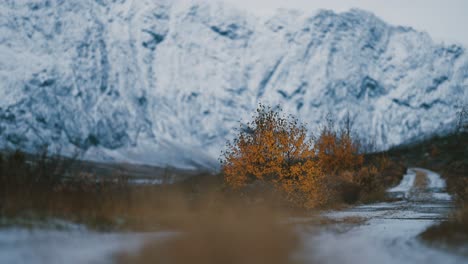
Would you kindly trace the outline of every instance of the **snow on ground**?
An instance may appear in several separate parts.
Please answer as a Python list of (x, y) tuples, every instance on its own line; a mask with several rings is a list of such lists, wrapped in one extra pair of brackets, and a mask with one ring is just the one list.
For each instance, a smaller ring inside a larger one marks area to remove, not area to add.
[[(410, 169), (398, 186), (389, 190), (389, 193), (400, 193), (404, 199), (400, 201), (359, 206), (339, 211), (330, 212), (324, 215), (334, 219), (342, 219), (348, 217), (361, 217), (366, 219), (365, 224), (332, 230), (328, 228), (321, 229), (317, 232), (311, 232), (305, 229), (301, 229), (301, 234), (303, 245), (296, 256), (305, 263), (357, 263), (361, 264), (414, 263), (434, 264), (445, 263), (468, 263), (468, 259), (433, 248), (427, 246), (417, 239), (418, 235), (428, 227), (446, 218), (448, 213), (453, 207), (449, 195), (444, 191), (445, 183), (439, 175), (430, 171), (419, 169)], [(33, 229), (14, 227), (0, 229), (0, 263), (19, 264), (27, 263), (42, 264), (68, 263), (73, 264), (100, 264), (113, 263), (113, 258), (116, 254), (124, 252), (133, 252), (141, 247), (147, 241), (151, 239), (163, 239), (172, 234), (167, 232), (153, 233), (101, 233), (91, 231), (82, 226), (68, 225), (61, 224), (59, 229), (45, 228), (44, 227)], [(420, 195), (412, 188), (416, 170), (424, 171), (430, 181), (426, 190), (417, 190), (433, 195)]]
[(424, 172), (427, 176), (429, 180), (429, 188), (442, 189), (446, 188), (446, 184), (444, 179), (441, 178), (439, 174), (436, 173), (425, 169), (417, 168), (416, 170)]
[[(445, 182), (438, 174), (427, 170), (418, 169), (410, 169), (399, 185), (389, 190), (390, 193), (395, 192), (402, 193), (405, 200), (397, 202), (358, 206), (347, 210), (327, 213), (326, 216), (336, 219), (341, 219), (347, 217), (363, 217), (367, 219), (366, 223), (355, 227), (345, 232), (339, 232), (328, 230), (321, 230), (317, 236), (303, 234), (304, 247), (297, 256), (306, 262), (331, 263), (357, 263), (361, 264), (372, 263), (384, 264), (389, 263), (422, 263), (426, 264), (451, 263), (468, 263), (468, 259), (450, 253), (426, 246), (417, 238), (420, 233), (430, 226), (446, 218), (447, 214), (452, 208), (450, 197), (444, 190)], [(413, 185), (416, 170), (425, 172), (430, 182), (428, 188), (422, 192), (432, 192), (433, 196), (421, 196), (414, 193)], [(418, 199), (421, 197), (430, 197), (425, 200)]]
[(167, 232), (153, 233), (100, 233), (87, 230), (82, 228), (70, 230), (38, 229), (32, 229), (15, 227), (13, 228), (0, 229), (0, 263), (17, 264), (61, 264), (65, 263), (70, 264), (103, 264), (112, 263), (116, 254), (126, 252), (130, 253), (138, 250), (147, 241), (151, 239), (162, 239), (172, 233)]
[(401, 192), (408, 193), (409, 191), (413, 186), (415, 180), (416, 174), (414, 170), (409, 169), (407, 173), (407, 174), (404, 175), (402, 180), (399, 185), (395, 187), (388, 190), (388, 192)]

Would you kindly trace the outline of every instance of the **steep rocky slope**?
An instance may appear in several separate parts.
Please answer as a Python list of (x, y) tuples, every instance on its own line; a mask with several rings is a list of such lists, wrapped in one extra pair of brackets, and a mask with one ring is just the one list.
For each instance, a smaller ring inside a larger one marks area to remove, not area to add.
[(329, 111), (341, 118), (349, 111), (360, 134), (384, 148), (446, 129), (455, 119), (456, 107), (468, 99), (468, 57), (464, 46), (436, 44), (428, 35), (409, 28), (389, 25), (368, 12), (357, 10), (341, 13), (329, 11), (305, 12), (283, 10), (269, 18), (258, 18), (229, 6), (209, 1), (195, 1), (189, 4), (158, 0), (75, 0), (25, 1), (8, 0), (0, 2), (0, 140), (3, 147), (19, 146), (29, 148), (44, 144), (57, 145), (70, 152), (76, 147), (86, 151), (86, 159), (134, 162), (185, 167), (215, 165), (217, 156), (240, 119), (247, 120), (258, 103), (280, 104), (287, 113), (296, 115), (314, 129)]

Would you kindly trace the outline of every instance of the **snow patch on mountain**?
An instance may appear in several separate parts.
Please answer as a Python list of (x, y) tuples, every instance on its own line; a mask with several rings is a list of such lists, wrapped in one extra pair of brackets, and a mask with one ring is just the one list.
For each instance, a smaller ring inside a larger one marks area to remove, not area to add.
[(468, 101), (468, 57), (465, 47), (435, 43), (428, 34), (405, 27), (389, 25), (370, 13), (355, 9), (342, 13), (323, 10), (309, 14), (301, 11), (281, 10), (270, 18), (259, 18), (225, 4), (205, 1), (97, 0), (69, 1), (7, 0), (0, 3), (0, 137), (3, 148), (16, 146), (32, 148), (45, 144), (60, 146), (70, 153), (75, 147), (86, 151), (86, 158), (104, 161), (126, 161), (164, 166), (191, 167), (216, 167), (216, 159), (240, 120), (247, 121), (259, 102), (281, 106), (286, 113), (294, 114), (314, 130), (329, 112), (342, 119), (348, 111), (352, 116), (358, 133), (385, 148), (447, 129), (455, 121), (457, 106)]

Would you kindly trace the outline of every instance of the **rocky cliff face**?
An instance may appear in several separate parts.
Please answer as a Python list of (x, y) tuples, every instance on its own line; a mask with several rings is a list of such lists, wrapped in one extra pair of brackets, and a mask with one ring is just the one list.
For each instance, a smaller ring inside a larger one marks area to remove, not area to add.
[(240, 119), (247, 120), (258, 103), (278, 104), (288, 113), (296, 115), (314, 129), (329, 111), (341, 119), (348, 110), (354, 119), (356, 131), (384, 148), (442, 130), (455, 121), (457, 106), (466, 101), (468, 92), (468, 57), (464, 47), (434, 43), (428, 35), (408, 28), (389, 25), (366, 11), (356, 10), (338, 14), (330, 11), (321, 11), (309, 14), (296, 11), (280, 11), (272, 18), (257, 18), (226, 5), (200, 1), (184, 4), (171, 1), (139, 0), (22, 1), (6, 0), (0, 3), (0, 141), (3, 147), (19, 146), (29, 148), (44, 144), (59, 145), (69, 152), (76, 147), (87, 151), (86, 158), (186, 167), (215, 165), (218, 154)]

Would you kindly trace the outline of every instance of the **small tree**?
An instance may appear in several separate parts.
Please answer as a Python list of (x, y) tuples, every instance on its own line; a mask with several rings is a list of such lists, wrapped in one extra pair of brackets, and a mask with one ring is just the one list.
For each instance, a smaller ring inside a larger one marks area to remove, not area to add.
[(363, 163), (363, 156), (359, 151), (359, 142), (351, 136), (352, 122), (349, 113), (344, 121), (341, 129), (337, 129), (333, 120), (330, 116), (327, 117), (327, 121), (318, 138), (316, 144), (317, 153), (321, 168), (323, 172), (330, 176), (336, 174), (346, 171), (354, 171), (360, 168)]
[(247, 128), (241, 128), (233, 142), (227, 144), (227, 149), (220, 158), (226, 183), (233, 188), (239, 188), (254, 181), (260, 181), (272, 183), (278, 188), (286, 193), (288, 197), (308, 207), (313, 207), (324, 201), (322, 184), (323, 177), (317, 163), (312, 138), (308, 137), (306, 129), (296, 118), (282, 116), (280, 112), (260, 104), (251, 122), (247, 124)]

